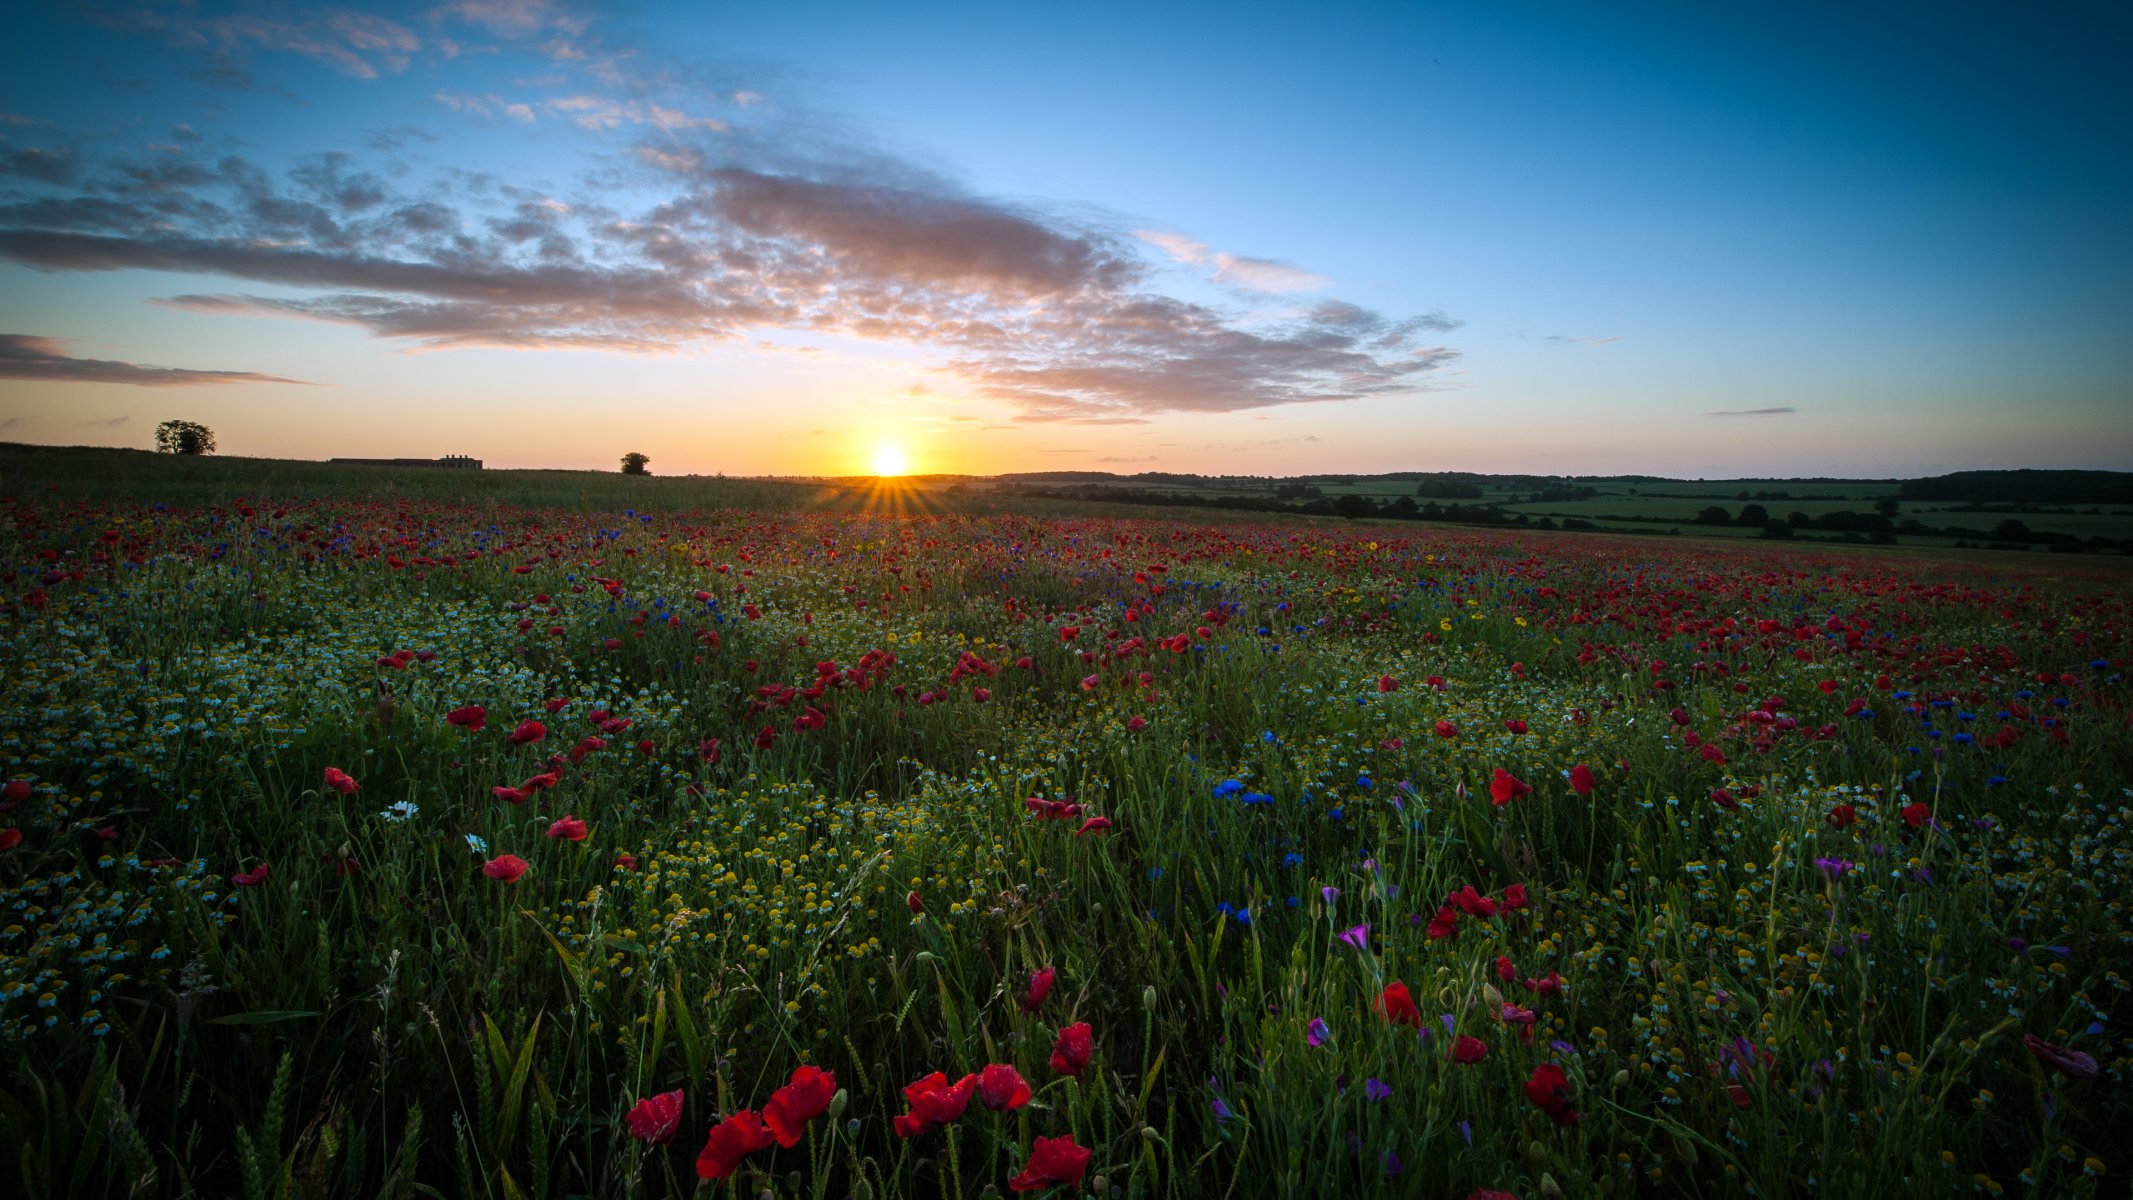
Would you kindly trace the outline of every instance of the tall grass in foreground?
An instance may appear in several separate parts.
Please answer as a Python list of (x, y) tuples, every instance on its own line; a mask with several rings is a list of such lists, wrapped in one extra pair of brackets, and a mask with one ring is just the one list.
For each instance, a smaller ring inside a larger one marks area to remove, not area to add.
[[(1936, 577), (1884, 562), (1368, 530), (1051, 520), (448, 504), (419, 498), (269, 499), (263, 488), (201, 509), (10, 495), (0, 745), (16, 842), (0, 854), (0, 1138), (9, 1186), (29, 1195), (659, 1196), (692, 1193), (707, 1131), (739, 1110), (760, 1110), (803, 1064), (834, 1071), (839, 1095), (792, 1146), (747, 1153), (719, 1195), (979, 1197), (1023, 1177), (1041, 1136), (1088, 1149), (1077, 1186), (1115, 1196), (2102, 1194), (2120, 1163), (2128, 1041), (2113, 1026), (2127, 974), (2126, 596), (2105, 586)], [(907, 1084), (1009, 1064), (1032, 1086), (1028, 1105), (899, 1136)], [(679, 1132), (657, 1146), (632, 1136), (633, 1106), (679, 1089)], [(1078, 1074), (1053, 1066), (1060, 1032), (1086, 1022), (1094, 1050)]]

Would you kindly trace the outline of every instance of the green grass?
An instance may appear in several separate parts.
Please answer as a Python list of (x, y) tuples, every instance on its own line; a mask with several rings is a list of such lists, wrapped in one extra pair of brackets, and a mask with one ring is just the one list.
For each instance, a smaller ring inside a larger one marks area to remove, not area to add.
[[(803, 1063), (835, 1072), (840, 1097), (793, 1148), (754, 1152), (716, 1196), (976, 1196), (1002, 1193), (1044, 1136), (1090, 1149), (1083, 1187), (1122, 1197), (1516, 1195), (1709, 1196), (2108, 1195), (2126, 1170), (2132, 751), (2124, 675), (2133, 619), (2117, 561), (2011, 554), (1882, 556), (1850, 548), (1280, 520), (909, 489), (517, 472), (466, 474), (0, 449), (0, 494), (14, 534), (0, 563), (0, 778), (28, 786), (0, 824), (22, 838), (0, 854), (0, 1180), (26, 1196), (659, 1196), (697, 1193), (694, 1156), (717, 1121), (764, 1105)], [(1010, 1063), (1034, 1088), (1030, 1106), (900, 1138), (906, 1084)], [(633, 1140), (624, 1117), (639, 1100), (678, 1089), (685, 1106), (671, 1146)], [(2094, 1056), (2099, 1078), (2068, 1078), (2023, 1048), (2024, 1034)], [(1052, 1069), (1054, 1038), (1086, 1021), (1095, 1052), (1079, 1076)], [(1525, 1084), (1552, 1064), (1578, 1121), (1551, 1120)], [(1413, 997), (1419, 1030), (1380, 1011), (1394, 981)], [(1040, 820), (1028, 797), (1084, 806), (1071, 820)], [(529, 864), (515, 884), (482, 873), (504, 853)], [(1043, 967), (1058, 981), (1034, 1012), (1020, 1002)], [(1452, 1062), (1454, 1036), (1478, 1038), (1485, 1060)], [(465, 704), (486, 709), (479, 732), (445, 720)], [(1493, 803), (1499, 769), (1532, 791)], [(565, 815), (586, 822), (583, 842), (549, 835)]]

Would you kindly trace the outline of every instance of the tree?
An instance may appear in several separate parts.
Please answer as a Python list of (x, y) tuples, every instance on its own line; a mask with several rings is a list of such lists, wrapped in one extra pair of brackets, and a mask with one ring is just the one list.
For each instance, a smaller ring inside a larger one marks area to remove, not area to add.
[(1901, 501), (1895, 496), (1884, 496), (1874, 500), (1874, 508), (1879, 515), (1893, 519), (1898, 516), (1901, 510)]
[(1336, 515), (1348, 520), (1377, 515), (1378, 507), (1369, 497), (1352, 493), (1338, 497), (1333, 504)]
[(627, 475), (644, 476), (649, 475), (648, 464), (650, 460), (648, 456), (639, 452), (628, 452), (621, 458), (621, 472)]
[(157, 452), (184, 455), (202, 455), (214, 453), (217, 439), (211, 429), (199, 423), (183, 420), (168, 420), (158, 425), (155, 431), (155, 444)]
[(1722, 506), (1706, 506), (1697, 516), (1696, 523), (1706, 525), (1725, 525), (1733, 523), (1733, 514)]
[(1761, 504), (1750, 503), (1743, 508), (1735, 522), (1742, 526), (1761, 527), (1770, 523), (1771, 519), (1765, 508)]

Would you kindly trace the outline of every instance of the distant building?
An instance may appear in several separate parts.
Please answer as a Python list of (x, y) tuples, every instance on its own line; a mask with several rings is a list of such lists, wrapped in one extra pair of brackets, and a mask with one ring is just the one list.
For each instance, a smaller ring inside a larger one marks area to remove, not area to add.
[(435, 459), (403, 458), (333, 458), (328, 461), (337, 464), (364, 465), (399, 467), (420, 467), (465, 470), (483, 470), (483, 461), (464, 455), (448, 455)]

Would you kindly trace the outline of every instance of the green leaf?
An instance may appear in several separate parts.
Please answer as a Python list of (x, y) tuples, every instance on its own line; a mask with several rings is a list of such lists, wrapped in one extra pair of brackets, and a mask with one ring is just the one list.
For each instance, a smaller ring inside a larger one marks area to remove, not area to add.
[(229, 1015), (208, 1020), (208, 1024), (227, 1026), (245, 1026), (269, 1024), (290, 1020), (319, 1017), (323, 1015), (321, 1011), (311, 1010), (263, 1010)]

